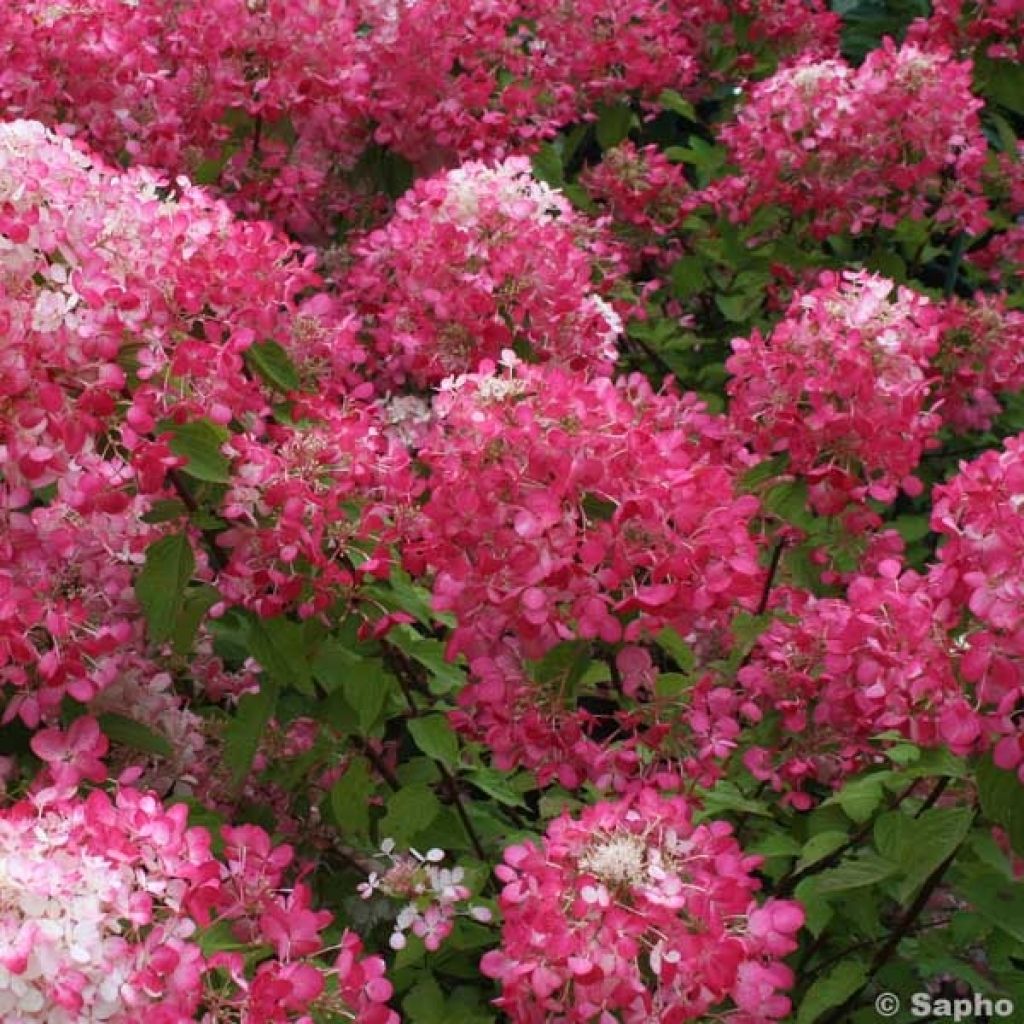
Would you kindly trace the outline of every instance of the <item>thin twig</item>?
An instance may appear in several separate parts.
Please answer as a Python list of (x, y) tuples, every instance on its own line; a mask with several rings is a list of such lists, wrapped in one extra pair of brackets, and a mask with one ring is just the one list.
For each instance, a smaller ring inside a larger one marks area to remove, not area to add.
[(785, 540), (780, 538), (775, 543), (771, 555), (767, 573), (757, 610), (756, 615), (760, 616), (764, 614), (767, 608), (771, 592), (785, 546)]
[[(461, 797), (456, 779), (442, 761), (432, 758), (442, 778), (448, 795), (478, 858), (484, 861), (488, 859), (486, 851), (470, 819)], [(408, 674), (409, 666), (395, 649), (386, 643), (384, 647), (393, 654), (392, 664), (395, 669), (395, 674), (412, 718), (420, 717), (420, 710), (414, 699)]]
[(376, 771), (393, 791), (397, 791), (401, 788), (401, 784), (397, 777), (379, 754), (365, 738), (353, 734), (352, 741), (358, 749), (371, 763)]

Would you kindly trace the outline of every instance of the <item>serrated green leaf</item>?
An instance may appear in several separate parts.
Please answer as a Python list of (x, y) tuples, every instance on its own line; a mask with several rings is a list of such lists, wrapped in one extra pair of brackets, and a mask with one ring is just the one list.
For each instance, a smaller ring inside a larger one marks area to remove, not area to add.
[(183, 605), (177, 617), (171, 636), (172, 646), (176, 655), (185, 656), (191, 652), (199, 626), (207, 612), (220, 599), (220, 595), (214, 587), (205, 585), (188, 589), (185, 593)]
[(841, 1005), (862, 988), (867, 979), (867, 968), (863, 963), (856, 961), (846, 961), (839, 964), (825, 975), (814, 982), (803, 997), (797, 1012), (796, 1024), (811, 1024), (827, 1010)]
[(693, 679), (681, 673), (666, 672), (659, 674), (655, 682), (655, 693), (659, 698), (672, 699), (680, 696), (693, 686)]
[(128, 717), (113, 713), (103, 713), (98, 716), (98, 722), (103, 733), (113, 742), (137, 751), (169, 758), (173, 756), (173, 748), (166, 738), (153, 731), (147, 726)]
[(151, 642), (161, 644), (170, 638), (182, 607), (186, 588), (195, 570), (195, 557), (187, 534), (183, 532), (161, 538), (151, 544), (146, 552), (145, 563), (135, 582), (135, 593), (143, 610)]
[(392, 693), (396, 685), (395, 677), (379, 661), (365, 660), (348, 672), (342, 679), (340, 691), (348, 705), (355, 711), (359, 732), (364, 735), (370, 734), (379, 723), (390, 693)]
[(374, 780), (367, 761), (361, 757), (352, 757), (349, 762), (344, 774), (332, 788), (330, 794), (330, 804), (333, 817), (345, 835), (366, 836), (369, 831), (369, 799), (375, 788)]
[(189, 511), (181, 499), (160, 499), (153, 502), (148, 512), (141, 517), (143, 522), (154, 525), (177, 520), (187, 515)]
[(881, 803), (884, 796), (884, 783), (893, 776), (891, 772), (878, 772), (870, 775), (857, 778), (845, 783), (837, 793), (824, 802), (823, 806), (838, 804), (850, 819), (860, 824), (869, 819)]
[(266, 384), (283, 392), (297, 390), (300, 385), (299, 375), (286, 350), (276, 341), (269, 340), (252, 344), (246, 351), (244, 358), (251, 371), (259, 376)]
[(826, 830), (813, 836), (802, 846), (800, 858), (795, 868), (801, 871), (821, 861), (833, 853), (845, 844), (849, 838), (847, 833), (836, 830)]
[(431, 714), (411, 719), (408, 723), (408, 729), (415, 743), (423, 753), (451, 768), (459, 763), (459, 746), (458, 741), (445, 716), (440, 714)]
[(836, 867), (828, 870), (810, 880), (816, 893), (821, 894), (842, 892), (873, 885), (892, 876), (898, 870), (895, 865), (871, 851), (866, 851), (860, 855), (845, 861)]
[(392, 838), (401, 846), (406, 846), (413, 841), (417, 834), (425, 829), (434, 821), (441, 809), (439, 801), (431, 788), (425, 784), (414, 784), (405, 786), (391, 795), (387, 802), (387, 812), (380, 824), (380, 834), (382, 838)]
[(615, 104), (604, 108), (599, 114), (596, 126), (596, 139), (603, 150), (609, 149), (617, 145), (627, 137), (634, 115), (626, 104)]
[(922, 539), (931, 531), (928, 516), (923, 515), (906, 515), (897, 517), (890, 524), (908, 544)]
[(789, 465), (789, 452), (784, 452), (776, 456), (765, 459), (749, 470), (742, 477), (740, 483), (743, 490), (748, 492), (757, 489), (758, 485), (783, 474)]
[(982, 811), (987, 818), (1003, 827), (1015, 852), (1024, 857), (1024, 788), (1015, 772), (1004, 770), (995, 765), (989, 754), (979, 761), (976, 776), (979, 799)]
[(412, 1024), (450, 1024), (444, 993), (431, 974), (429, 974), (419, 980), (402, 1002), (402, 1007), (406, 1019)]
[(268, 675), (282, 686), (290, 686), (309, 696), (314, 696), (312, 671), (306, 651), (303, 626), (281, 617), (268, 619), (252, 616), (249, 620), (249, 626), (247, 636), (250, 653)]
[(797, 525), (807, 522), (810, 518), (808, 510), (808, 488), (804, 481), (800, 480), (781, 483), (769, 489), (764, 498), (764, 504), (766, 508), (781, 518)]
[(271, 675), (265, 674), (261, 679), (259, 690), (242, 696), (235, 713), (229, 720), (224, 732), (223, 759), (231, 774), (232, 780), (236, 788), (241, 785), (250, 768), (266, 728), (276, 709), (279, 692), (277, 680)]
[(467, 776), (468, 780), (479, 789), (499, 802), (508, 806), (525, 807), (526, 803), (521, 795), (512, 788), (504, 775), (490, 768), (477, 768), (469, 772)]
[(983, 872), (972, 876), (957, 886), (958, 890), (984, 918), (1018, 942), (1024, 945), (1024, 886), (993, 872)]
[(780, 857), (795, 857), (801, 852), (801, 844), (791, 836), (781, 832), (768, 835), (749, 845), (749, 852), (759, 854), (767, 858)]
[(654, 638), (656, 643), (673, 658), (679, 668), (688, 671), (694, 667), (696, 662), (694, 651), (691, 646), (673, 628), (665, 627)]
[(560, 188), (564, 183), (563, 161), (556, 146), (551, 143), (544, 143), (533, 158), (532, 165), (534, 176), (539, 180), (555, 188)]
[(590, 652), (590, 645), (585, 641), (575, 640), (562, 642), (553, 648), (538, 661), (531, 664), (531, 674), (538, 683), (563, 686), (565, 692), (572, 692), (586, 668)]
[(734, 323), (746, 323), (754, 317), (761, 305), (764, 296), (758, 291), (750, 291), (737, 294), (715, 294), (715, 303), (726, 319)]
[(982, 91), (997, 103), (1018, 115), (1024, 115), (1024, 66), (1016, 62), (1004, 60), (992, 60), (980, 54), (977, 60), (978, 77), (982, 84)]
[(664, 109), (675, 113), (693, 123), (698, 123), (699, 119), (693, 105), (674, 90), (666, 89), (658, 96), (658, 103)]
[(229, 432), (207, 420), (201, 419), (180, 424), (165, 421), (160, 424), (158, 429), (171, 435), (168, 444), (173, 453), (188, 460), (181, 470), (199, 480), (217, 483), (228, 483), (231, 479), (229, 459), (221, 452), (222, 445), (229, 439)]
[(727, 781), (721, 781), (711, 790), (704, 793), (701, 799), (701, 808), (694, 817), (702, 820), (710, 816), (714, 816), (726, 811), (732, 811), (760, 816), (770, 816), (770, 810), (765, 802), (744, 796), (734, 783)]
[(447, 660), (445, 656), (445, 644), (440, 640), (424, 637), (412, 627), (404, 624), (392, 629), (388, 635), (388, 642), (399, 649), (429, 671), (428, 687), (433, 695), (442, 696), (462, 688), (466, 681), (465, 671), (457, 664)]
[(210, 956), (219, 952), (248, 952), (252, 947), (250, 942), (240, 941), (235, 934), (233, 922), (226, 920), (219, 920), (199, 932), (197, 936), (198, 945), (205, 956)]

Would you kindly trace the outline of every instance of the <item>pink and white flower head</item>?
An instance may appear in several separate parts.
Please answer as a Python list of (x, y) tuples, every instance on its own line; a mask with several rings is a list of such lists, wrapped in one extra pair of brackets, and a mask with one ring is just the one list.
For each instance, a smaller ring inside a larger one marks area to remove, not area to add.
[(515, 157), (494, 165), (474, 161), (417, 183), (398, 203), (391, 221), (356, 244), (356, 259), (346, 281), (354, 306), (362, 314), (369, 361), (387, 383), (433, 386), (449, 375), (475, 371), (482, 360), (498, 358), (503, 349), (523, 345), (534, 359), (549, 360), (586, 372), (608, 373), (617, 356), (616, 341), (623, 327), (617, 313), (601, 294), (608, 288), (593, 281), (599, 269), (614, 280), (618, 264), (617, 252), (599, 230), (574, 213), (563, 195), (532, 177), (528, 159)]
[(821, 514), (836, 514), (852, 501), (893, 501), (901, 488), (913, 495), (922, 490), (913, 473), (941, 422), (933, 408), (932, 389), (936, 377), (931, 361), (940, 347), (941, 310), (927, 299), (880, 276), (862, 272), (824, 273), (817, 288), (795, 296), (786, 315), (767, 338), (756, 330), (749, 339), (736, 339), (726, 367), (731, 374), (729, 416), (738, 434), (764, 455), (789, 454), (788, 471), (806, 478), (811, 486), (811, 502)]
[(677, 1022), (700, 1019), (730, 998), (735, 1005), (735, 1020), (774, 1021), (789, 1013), (789, 1000), (780, 992), (792, 984), (792, 973), (778, 959), (796, 948), (795, 934), (804, 922), (799, 904), (772, 899), (759, 907), (753, 897), (760, 884), (753, 874), (761, 858), (744, 855), (725, 822), (693, 824), (689, 802), (644, 788), (626, 798), (589, 807), (576, 820), (566, 814), (551, 823), (540, 845), (529, 842), (509, 847), (497, 874), (505, 884), (499, 901), (504, 915), (501, 948), (484, 955), (481, 969), (503, 986), (497, 1004), (514, 1022), (532, 1022), (554, 1016), (574, 1021)]

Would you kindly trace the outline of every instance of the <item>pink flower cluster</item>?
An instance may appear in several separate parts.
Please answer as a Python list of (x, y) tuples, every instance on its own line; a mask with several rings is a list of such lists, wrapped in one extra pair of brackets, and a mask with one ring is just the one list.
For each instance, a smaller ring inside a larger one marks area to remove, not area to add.
[(432, 573), (435, 607), (456, 615), (448, 651), (470, 657), (471, 684), (460, 692), (460, 726), (485, 737), (503, 767), (520, 762), (570, 780), (605, 775), (610, 766), (586, 737), (577, 710), (557, 679), (548, 687), (531, 684), (523, 659), (540, 659), (560, 643), (576, 638), (609, 644), (637, 641), (669, 624), (683, 635), (723, 626), (735, 611), (755, 605), (763, 577), (748, 526), (759, 505), (754, 498), (734, 493), (735, 471), (727, 451), (725, 423), (707, 413), (695, 397), (655, 393), (643, 377), (586, 379), (558, 367), (530, 367), (510, 357), (503, 367), (446, 383), (435, 403), (435, 421), (418, 454), (430, 473), (429, 493), (418, 517), (407, 529), (404, 558), (411, 571)]
[(631, 142), (627, 141), (605, 152), (601, 163), (582, 172), (581, 182), (600, 208), (607, 211), (615, 228), (622, 232), (626, 240), (639, 242), (640, 253), (647, 255), (649, 250), (656, 252), (649, 242), (644, 247), (643, 242), (651, 238), (661, 240), (677, 231), (685, 219), (698, 205), (697, 193), (688, 184), (682, 165), (670, 161), (657, 146), (651, 145), (639, 149)]
[(970, 613), (969, 627), (961, 641), (963, 678), (974, 686), (980, 704), (990, 712), (989, 728), (1000, 738), (996, 748), (996, 761), (1006, 768), (1024, 768), (1024, 733), (1021, 729), (1018, 710), (1024, 687), (1021, 658), (1024, 654), (1024, 633), (1021, 629), (1021, 610), (1024, 605), (1024, 575), (1021, 571), (1024, 542), (1024, 435), (1008, 439), (1001, 450), (990, 451), (970, 463), (961, 464), (960, 473), (947, 483), (936, 488), (931, 527), (944, 538), (933, 574), (936, 586), (953, 608), (966, 608)]
[(786, 315), (767, 338), (756, 330), (749, 339), (737, 339), (726, 366), (729, 371), (730, 419), (738, 434), (763, 455), (789, 454), (788, 470), (809, 480), (813, 505), (821, 514), (836, 514), (852, 500), (893, 501), (900, 487), (912, 494), (920, 493), (921, 485), (912, 474), (941, 421), (931, 406), (932, 360), (939, 348), (941, 310), (922, 296), (878, 276), (862, 272), (824, 273), (817, 289), (795, 296)]
[(0, 102), (8, 117), (31, 117), (81, 133), (110, 161), (124, 154), (137, 163), (214, 182), (243, 214), (266, 208), (304, 234), (327, 228), (324, 220), (349, 204), (337, 170), (351, 168), (365, 144), (364, 109), (370, 72), (359, 58), (356, 11), (348, 4), (297, 0), (188, 0), (168, 6), (160, 0), (86, 0), (68, 6), (32, 0), (0, 14)]
[(688, 802), (644, 788), (631, 797), (586, 808), (578, 820), (565, 815), (552, 822), (539, 847), (529, 842), (508, 847), (497, 873), (505, 884), (499, 900), (504, 916), (502, 948), (485, 954), (481, 969), (502, 984), (499, 1006), (515, 1024), (555, 1019), (574, 1022), (615, 1020), (667, 1024), (704, 1018), (728, 998), (736, 1008), (715, 1013), (715, 1018), (743, 1024), (778, 1020), (789, 1014), (790, 1002), (781, 992), (793, 984), (792, 972), (779, 960), (796, 947), (794, 936), (804, 922), (799, 905), (778, 900), (756, 903), (758, 857), (744, 854), (725, 822), (693, 825)]
[[(310, 909), (310, 890), (300, 882), (283, 891), (284, 875), (293, 855), (289, 847), (272, 847), (266, 833), (250, 825), (223, 829), (224, 856), (214, 858), (208, 831), (186, 827), (184, 804), (165, 809), (155, 796), (122, 787), (112, 799), (99, 790), (86, 797), (17, 804), (0, 812), (0, 871), (4, 879), (4, 900), (0, 912), (0, 1012), (6, 1020), (71, 1024), (93, 1019), (128, 1024), (143, 1017), (158, 1024), (191, 1024), (231, 1018), (258, 1024), (310, 1021), (308, 1012), (318, 1000), (367, 1024), (393, 1024), (398, 1018), (385, 1006), (392, 989), (382, 977), (382, 963), (373, 959), (359, 961), (359, 946), (349, 938), (333, 968), (307, 959), (322, 948), (320, 933), (332, 915)], [(198, 941), (213, 919), (228, 922), (237, 941), (274, 950), (247, 972), (241, 953), (204, 953)], [(225, 986), (219, 969), (225, 968), (232, 984)]]
[[(61, 500), (29, 510), (0, 510), (0, 681), (4, 694), (4, 722), (17, 717), (32, 728), (56, 715), (65, 695), (85, 703), (124, 673), (132, 658), (131, 649), (143, 645), (143, 628), (132, 585), (148, 542), (157, 536), (155, 529), (138, 520), (146, 505), (140, 500), (107, 493), (108, 509), (89, 508), (87, 502)], [(72, 493), (82, 475), (70, 475), (62, 481)], [(106, 474), (98, 472), (85, 482), (102, 486)]]
[(815, 238), (848, 230), (858, 234), (876, 225), (891, 228), (902, 218), (933, 218), (944, 227), (978, 233), (987, 225), (981, 177), (986, 157), (986, 144), (978, 115), (982, 102), (971, 94), (971, 63), (955, 61), (945, 50), (925, 50), (909, 44), (897, 49), (889, 40), (855, 69), (839, 59), (801, 58), (752, 88), (735, 121), (722, 128), (721, 138), (740, 173), (711, 186), (708, 194), (722, 202), (735, 219), (748, 219), (763, 206), (777, 206), (796, 218), (808, 218)]
[(435, 385), (447, 376), (476, 370), (481, 359), (497, 359), (504, 349), (515, 347), (536, 358), (551, 359), (577, 370), (602, 368), (607, 373), (616, 359), (621, 320), (592, 279), (602, 270), (613, 281), (619, 263), (616, 250), (599, 232), (574, 214), (564, 196), (532, 178), (528, 159), (517, 157), (492, 166), (477, 161), (417, 183), (398, 203), (393, 218), (355, 246), (355, 262), (344, 282), (353, 307), (360, 313), (368, 354), (366, 369), (385, 386), (407, 383), (420, 387)]
[(954, 299), (946, 304), (942, 312), (943, 326), (939, 349), (934, 360), (935, 369), (943, 376), (937, 390), (937, 407), (945, 425), (960, 431), (989, 429), (1001, 409), (996, 396), (1024, 390), (1024, 313), (1006, 308), (1005, 296), (978, 293), (971, 302)]
[(961, 50), (977, 49), (985, 56), (995, 60), (1024, 61), (1024, 4), (1019, 0), (939, 0), (932, 4), (931, 15), (926, 19), (919, 19), (910, 26), (908, 39), (928, 45), (942, 45)]
[(779, 790), (792, 790), (787, 799), (797, 807), (808, 808), (814, 801), (803, 789), (809, 783), (837, 786), (843, 779), (870, 764), (879, 751), (873, 737), (893, 731), (921, 746), (944, 746), (960, 754), (971, 753), (982, 731), (968, 696), (956, 673), (955, 652), (946, 631), (952, 626), (948, 604), (935, 594), (927, 578), (903, 569), (898, 558), (882, 559), (876, 575), (858, 574), (849, 584), (844, 598), (819, 598), (794, 590), (779, 596), (779, 608), (783, 613), (759, 639), (749, 662), (739, 670), (731, 700), (719, 699), (718, 710), (723, 717), (733, 716), (742, 724), (775, 722), (773, 742), (748, 748), (742, 757), (750, 772)]

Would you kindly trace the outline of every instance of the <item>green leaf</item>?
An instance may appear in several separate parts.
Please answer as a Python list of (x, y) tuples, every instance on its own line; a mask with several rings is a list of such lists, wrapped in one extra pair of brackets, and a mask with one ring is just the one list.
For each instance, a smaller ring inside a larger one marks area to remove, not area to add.
[(780, 832), (767, 835), (748, 846), (750, 852), (760, 854), (766, 858), (781, 857), (793, 857), (799, 854), (801, 850), (801, 844), (791, 836)]
[(266, 384), (283, 392), (296, 391), (300, 385), (299, 376), (286, 350), (276, 341), (268, 340), (252, 344), (245, 353), (245, 360), (250, 370), (259, 376)]
[(551, 143), (544, 143), (533, 158), (532, 165), (534, 176), (539, 180), (555, 188), (560, 188), (564, 183), (564, 175), (562, 158), (556, 146)]
[(678, 667), (687, 672), (695, 666), (695, 656), (692, 647), (680, 636), (678, 632), (670, 627), (664, 627), (654, 638), (656, 643), (673, 658)]
[(737, 294), (716, 294), (715, 303), (726, 319), (734, 323), (746, 323), (754, 317), (761, 305), (763, 297), (762, 293), (758, 291), (750, 291)]
[(658, 104), (664, 109), (675, 113), (693, 123), (700, 123), (693, 105), (674, 90), (666, 89), (659, 95)]
[(1013, 849), (1019, 855), (1024, 856), (1024, 788), (1015, 772), (1003, 770), (994, 764), (989, 754), (979, 761), (976, 777), (981, 808), (985, 816), (1005, 829)]
[(158, 524), (177, 520), (187, 515), (188, 511), (183, 501), (179, 499), (160, 499), (153, 502), (149, 511), (141, 517), (142, 521), (148, 524)]
[(810, 880), (813, 884), (814, 891), (819, 894), (842, 892), (873, 885), (892, 876), (898, 870), (895, 865), (869, 850), (859, 856), (848, 860)]
[(145, 616), (151, 642), (161, 644), (170, 638), (183, 604), (185, 590), (195, 570), (195, 557), (187, 534), (183, 532), (161, 538), (150, 545), (146, 552), (145, 563), (135, 582), (135, 593)]
[(320, 646), (312, 663), (311, 668), (313, 675), (327, 693), (332, 693), (340, 688), (347, 674), (365, 660), (336, 638), (330, 638)]
[(721, 781), (711, 790), (703, 794), (701, 802), (702, 806), (696, 817), (702, 820), (710, 816), (715, 816), (725, 811), (731, 811), (762, 816), (770, 816), (770, 812), (765, 802), (745, 797), (734, 783), (727, 781)]
[(1024, 116), (1024, 66), (1014, 62), (1002, 60), (995, 60), (979, 55), (976, 65), (983, 92), (997, 103), (1016, 114)]
[(450, 1024), (444, 993), (432, 975), (428, 974), (420, 979), (401, 1004), (406, 1018), (411, 1024)]
[(891, 777), (892, 772), (879, 772), (846, 782), (839, 792), (824, 802), (823, 806), (838, 804), (850, 819), (861, 824), (869, 819), (881, 803), (884, 795), (884, 782)]
[(586, 641), (575, 640), (562, 642), (553, 648), (538, 661), (532, 663), (532, 676), (539, 683), (547, 685), (557, 684), (566, 692), (571, 693), (586, 669), (590, 653), (590, 646)]
[(229, 459), (220, 451), (230, 435), (226, 430), (205, 419), (180, 424), (164, 421), (159, 424), (159, 430), (170, 434), (169, 447), (173, 453), (188, 460), (182, 471), (197, 479), (217, 483), (227, 483), (231, 480)]
[(388, 635), (387, 641), (427, 669), (430, 674), (428, 686), (432, 694), (441, 696), (462, 688), (466, 682), (465, 672), (460, 666), (447, 660), (445, 656), (445, 644), (439, 640), (424, 637), (411, 626), (403, 624), (393, 628)]
[(633, 115), (627, 104), (617, 104), (610, 106), (604, 107), (598, 117), (596, 128), (596, 138), (603, 151), (618, 145), (627, 137), (632, 121)]
[(478, 768), (469, 772), (467, 777), (470, 782), (482, 791), (499, 802), (508, 806), (526, 807), (526, 803), (522, 797), (509, 783), (505, 775), (489, 768)]
[(804, 996), (797, 1013), (796, 1024), (811, 1024), (827, 1010), (841, 1005), (851, 996), (860, 990), (867, 980), (867, 970), (864, 964), (856, 961), (846, 961), (839, 964), (825, 975), (813, 983)]
[(774, 486), (766, 494), (764, 500), (765, 507), (779, 517), (797, 525), (807, 522), (809, 518), (808, 507), (808, 489), (805, 481), (789, 481)]
[(199, 626), (207, 612), (220, 598), (219, 592), (212, 586), (204, 585), (186, 590), (183, 606), (177, 617), (171, 638), (174, 652), (181, 656), (186, 656), (191, 652)]
[(836, 830), (826, 830), (811, 837), (804, 845), (796, 869), (801, 871), (824, 859), (844, 845), (848, 841), (849, 837), (847, 833)]
[(376, 786), (367, 761), (361, 757), (355, 757), (350, 760), (343, 776), (332, 788), (330, 794), (330, 806), (335, 820), (345, 834), (364, 836), (369, 833), (369, 798)]
[(263, 619), (253, 616), (249, 619), (248, 642), (251, 655), (280, 686), (290, 686), (309, 696), (315, 695), (312, 677), (312, 670), (307, 656), (303, 626), (284, 618)]
[(102, 732), (113, 742), (141, 752), (169, 758), (173, 756), (173, 748), (164, 736), (152, 731), (149, 727), (130, 718), (114, 713), (104, 713), (99, 715), (98, 720)]
[(994, 925), (1019, 943), (1024, 944), (1024, 887), (994, 872), (985, 872), (974, 876), (957, 888), (969, 901), (977, 912)]
[(262, 678), (259, 691), (241, 696), (236, 713), (230, 718), (224, 732), (224, 762), (230, 771), (235, 788), (239, 787), (250, 768), (267, 725), (274, 714), (278, 698), (278, 684), (274, 676), (265, 674)]
[(428, 827), (438, 815), (441, 809), (439, 801), (433, 791), (428, 785), (420, 783), (405, 786), (391, 795), (387, 802), (387, 812), (380, 824), (380, 834), (382, 838), (393, 838), (399, 846), (408, 846), (417, 834)]
[(411, 719), (408, 723), (408, 729), (415, 743), (423, 753), (451, 768), (459, 763), (459, 746), (458, 741), (445, 716), (440, 714), (431, 714), (425, 716)]
[(788, 467), (790, 458), (788, 452), (784, 452), (776, 456), (765, 459), (744, 474), (740, 481), (742, 489), (747, 492), (754, 490), (761, 484), (784, 473)]
[(905, 902), (919, 887), (960, 845), (966, 837), (973, 819), (973, 812), (968, 808), (933, 808), (914, 818), (900, 811), (889, 812), (879, 817), (874, 828), (875, 843), (882, 856), (899, 866), (905, 877), (899, 888), (900, 902)]
[(659, 674), (655, 682), (655, 693), (659, 698), (672, 699), (680, 696), (693, 686), (693, 679), (681, 673), (666, 672)]
[(229, 951), (248, 951), (252, 948), (251, 943), (238, 940), (234, 933), (234, 923), (227, 920), (219, 920), (199, 932), (197, 938), (200, 949), (205, 956), (211, 956), (215, 953)]
[(379, 661), (364, 661), (346, 674), (341, 683), (341, 692), (346, 702), (355, 712), (360, 733), (368, 735), (378, 724), (389, 695), (393, 691), (396, 684), (395, 678)]
[(674, 297), (685, 299), (697, 294), (707, 288), (710, 284), (705, 268), (705, 263), (702, 257), (696, 254), (692, 254), (683, 257), (673, 264), (671, 272), (671, 280)]
[(1007, 120), (992, 110), (986, 112), (986, 116), (992, 123), (996, 130), (1002, 150), (1016, 160), (1017, 148), (1017, 139), (1013, 128)]

